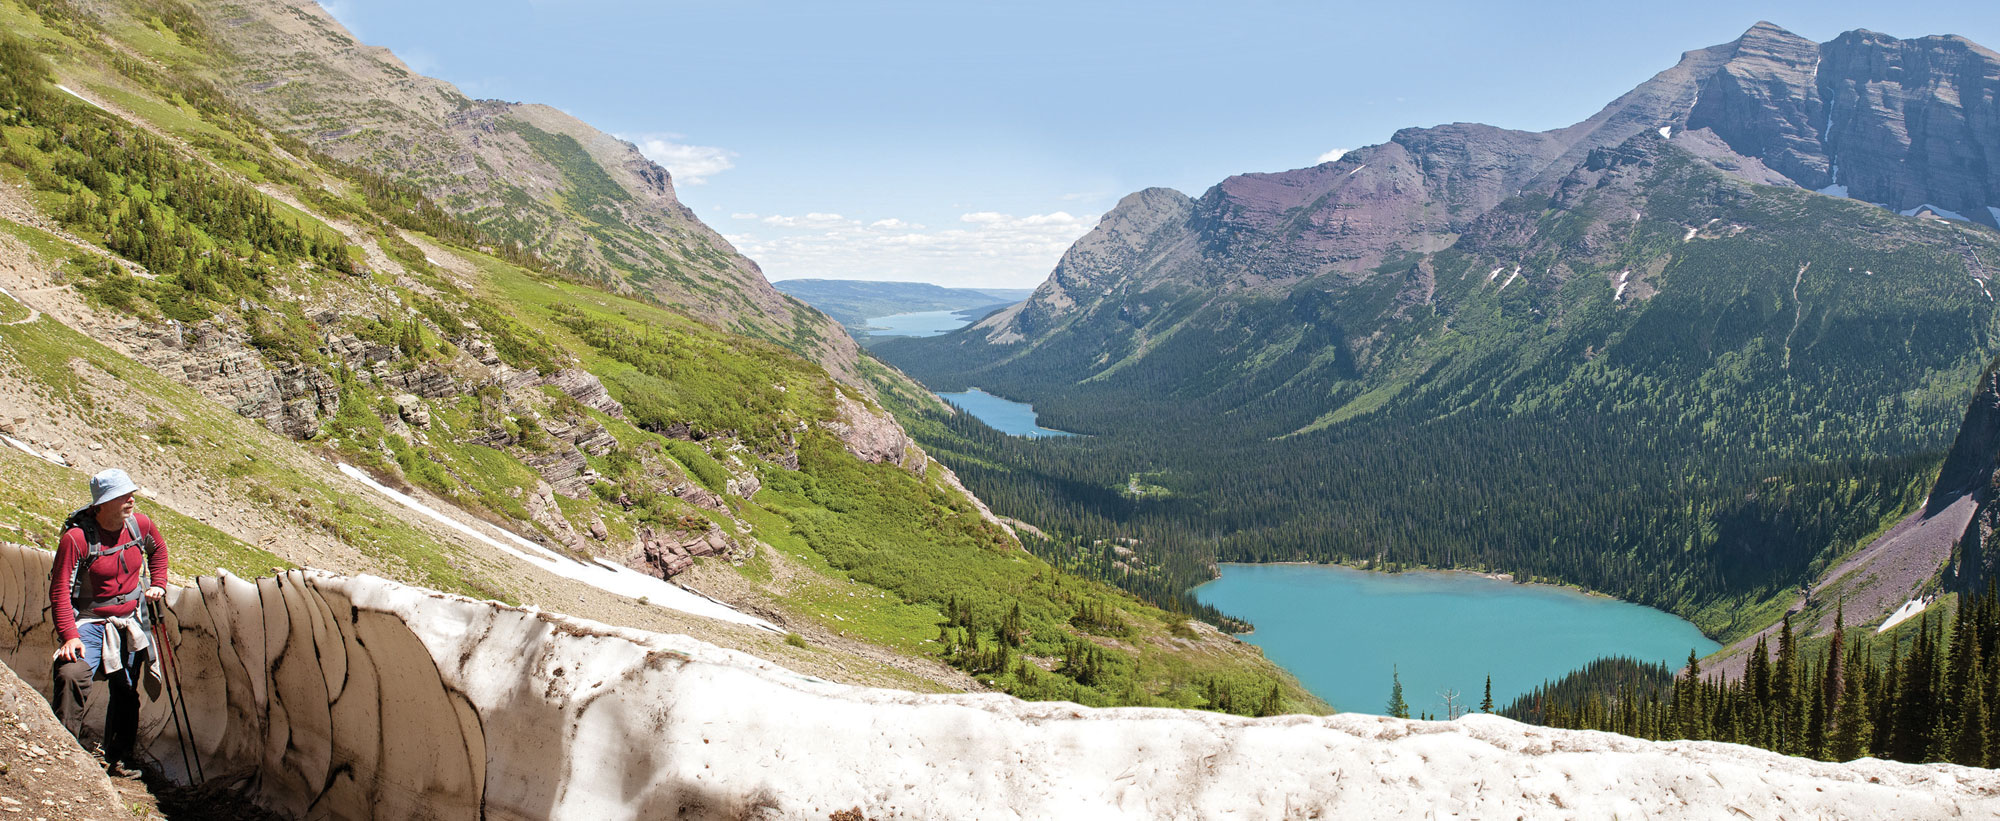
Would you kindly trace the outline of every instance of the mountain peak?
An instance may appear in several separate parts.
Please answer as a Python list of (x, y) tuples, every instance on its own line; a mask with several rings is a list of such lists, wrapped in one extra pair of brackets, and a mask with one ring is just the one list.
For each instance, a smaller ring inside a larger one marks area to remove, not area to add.
[(1806, 55), (1816, 55), (1819, 47), (1818, 43), (1767, 21), (1759, 21), (1748, 29), (1732, 43), (1738, 59), (1746, 58), (1773, 57), (1783, 60), (1796, 60)]
[(1761, 20), (1754, 24), (1738, 38), (1738, 42), (1763, 39), (1800, 40), (1806, 39), (1772, 22)]

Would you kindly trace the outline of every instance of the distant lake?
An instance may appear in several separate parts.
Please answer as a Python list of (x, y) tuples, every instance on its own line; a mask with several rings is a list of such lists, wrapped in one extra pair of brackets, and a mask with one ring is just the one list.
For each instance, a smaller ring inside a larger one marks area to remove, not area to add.
[(1076, 435), (1072, 433), (1038, 426), (1036, 413), (1030, 405), (1004, 399), (975, 388), (964, 393), (939, 393), (939, 397), (1004, 433), (1033, 438)]
[(1492, 676), (1496, 710), (1547, 680), (1554, 680), (1600, 656), (1623, 655), (1680, 668), (1691, 649), (1703, 657), (1719, 648), (1688, 622), (1659, 610), (1552, 586), (1516, 584), (1465, 573), (1415, 572), (1389, 574), (1328, 565), (1222, 564), (1220, 578), (1194, 589), (1197, 600), (1254, 623), (1255, 632), (1241, 638), (1263, 649), (1267, 657), (1295, 674), (1306, 688), (1342, 711), (1383, 714), (1391, 691), (1391, 668), (1396, 667), (1413, 717), (1426, 711), (1442, 717), (1445, 708), (1436, 693), (1449, 686), (1461, 694), (1458, 704), (1476, 709), (1488, 674)]
[(939, 335), (961, 327), (973, 320), (963, 310), (945, 310), (907, 313), (867, 319), (867, 333), (871, 336), (900, 336), (923, 337)]

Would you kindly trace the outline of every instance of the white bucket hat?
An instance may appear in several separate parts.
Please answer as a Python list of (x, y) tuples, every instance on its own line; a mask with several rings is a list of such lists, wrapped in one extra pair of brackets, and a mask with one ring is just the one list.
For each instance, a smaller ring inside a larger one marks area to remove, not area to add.
[(138, 491), (138, 487), (124, 470), (116, 468), (110, 468), (96, 474), (90, 481), (91, 503), (93, 507)]

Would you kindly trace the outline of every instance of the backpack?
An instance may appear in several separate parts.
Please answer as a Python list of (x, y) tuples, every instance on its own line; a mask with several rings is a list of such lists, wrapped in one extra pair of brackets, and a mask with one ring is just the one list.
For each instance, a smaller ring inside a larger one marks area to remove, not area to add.
[(108, 539), (113, 545), (119, 542), (119, 536), (130, 533), (131, 539), (119, 547), (98, 543), (91, 538), (92, 531), (100, 531), (90, 508), (86, 507), (75, 512), (66, 520), (62, 533), (76, 527), (82, 530), (86, 551), (78, 560), (73, 570), (70, 587), (73, 610), (79, 619), (95, 616), (97, 608), (115, 606), (136, 600), (142, 595), (150, 579), (143, 579), (130, 590), (124, 593), (102, 598), (83, 599), (83, 583), (91, 566), (97, 559), (115, 554), (121, 554), (135, 548), (142, 548), (140, 571), (147, 571), (146, 562), (157, 547), (150, 536), (140, 527), (135, 514), (126, 516), (122, 531)]

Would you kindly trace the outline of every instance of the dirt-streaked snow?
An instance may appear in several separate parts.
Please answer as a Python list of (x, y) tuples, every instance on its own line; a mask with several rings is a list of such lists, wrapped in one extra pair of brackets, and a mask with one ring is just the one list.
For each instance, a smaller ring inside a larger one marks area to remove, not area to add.
[[(1824, 763), (1716, 742), (1648, 742), (1605, 733), (1543, 729), (1483, 714), (1437, 723), (1358, 715), (1253, 719), (1170, 709), (1094, 709), (1061, 702), (1029, 703), (998, 694), (927, 695), (828, 683), (686, 637), (645, 632), (423, 590), (375, 578), (295, 570), (270, 579), (208, 578), (168, 594), (187, 707), (206, 773), (247, 786), (257, 801), (291, 818), (822, 818), (852, 808), (873, 819), (1074, 818), (1106, 819), (1460, 818), (1987, 817), (2000, 813), (2000, 772), (1944, 764)], [(46, 605), (49, 552), (0, 545), (0, 656), (34, 685), (46, 688), (55, 641)], [(178, 777), (178, 741), (161, 702), (144, 703), (141, 736), (171, 777)]]

